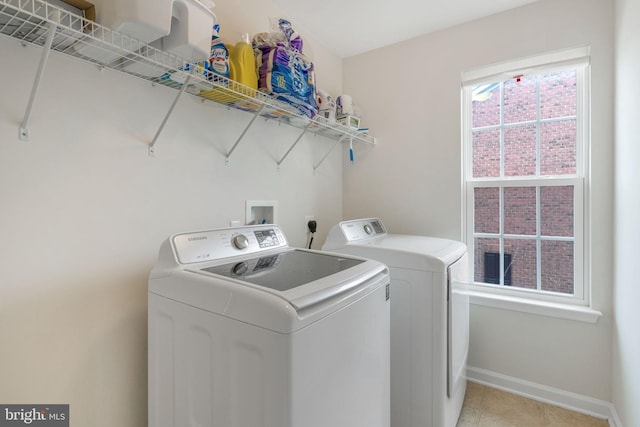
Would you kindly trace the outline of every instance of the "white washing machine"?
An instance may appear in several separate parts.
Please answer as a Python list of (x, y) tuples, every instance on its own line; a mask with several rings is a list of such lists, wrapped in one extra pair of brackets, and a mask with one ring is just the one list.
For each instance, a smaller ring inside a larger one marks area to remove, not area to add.
[(465, 289), (470, 277), (467, 247), (458, 241), (421, 236), (387, 234), (385, 226), (379, 218), (345, 221), (333, 226), (322, 249), (378, 260), (391, 269), (391, 427), (455, 427), (461, 410), (466, 389), (466, 368), (469, 334), (469, 302)]
[(148, 292), (149, 427), (389, 427), (390, 423), (390, 309), (388, 268), (381, 263), (350, 256), (290, 248), (282, 231), (275, 224), (176, 234), (162, 244), (157, 262), (150, 275)]

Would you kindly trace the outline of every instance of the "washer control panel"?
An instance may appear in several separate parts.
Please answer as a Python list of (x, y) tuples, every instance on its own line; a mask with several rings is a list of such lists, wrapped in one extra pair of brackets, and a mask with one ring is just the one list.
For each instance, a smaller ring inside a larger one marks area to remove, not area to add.
[(171, 241), (177, 261), (182, 264), (188, 264), (208, 261), (264, 251), (275, 248), (287, 246), (287, 241), (282, 231), (277, 225), (265, 225), (240, 227), (179, 234), (172, 237)]
[(249, 241), (247, 237), (243, 234), (238, 234), (232, 237), (232, 244), (236, 249), (241, 250), (247, 249), (249, 245)]
[(386, 234), (386, 230), (381, 220), (374, 218), (362, 219), (340, 222), (340, 228), (347, 242), (357, 241), (381, 236)]

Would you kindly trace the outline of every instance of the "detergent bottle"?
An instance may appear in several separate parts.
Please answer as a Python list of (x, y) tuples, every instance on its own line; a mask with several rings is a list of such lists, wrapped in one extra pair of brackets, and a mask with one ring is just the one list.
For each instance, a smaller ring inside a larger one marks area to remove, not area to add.
[(211, 42), (211, 47), (209, 63), (209, 70), (214, 73), (225, 77), (229, 77), (229, 53), (227, 48), (219, 35), (220, 28), (218, 24), (214, 24)]
[(246, 33), (241, 36), (241, 41), (231, 48), (229, 53), (230, 79), (254, 89), (258, 89), (258, 79), (255, 58), (254, 51), (249, 39), (249, 34)]

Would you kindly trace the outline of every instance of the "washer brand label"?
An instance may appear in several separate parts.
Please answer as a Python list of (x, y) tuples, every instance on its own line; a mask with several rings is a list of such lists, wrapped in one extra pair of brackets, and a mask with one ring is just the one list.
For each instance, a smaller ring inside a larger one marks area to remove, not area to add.
[(189, 237), (188, 240), (189, 241), (208, 240), (206, 239), (209, 237), (205, 236), (196, 236), (194, 237)]
[(26, 426), (24, 425), (43, 427), (69, 427), (69, 404), (43, 405), (17, 405), (13, 404), (11, 405), (0, 405), (0, 427), (5, 427)]

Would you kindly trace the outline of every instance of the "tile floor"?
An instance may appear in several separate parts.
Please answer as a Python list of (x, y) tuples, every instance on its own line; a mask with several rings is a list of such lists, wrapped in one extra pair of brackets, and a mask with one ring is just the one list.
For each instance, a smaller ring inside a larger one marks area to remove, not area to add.
[(610, 427), (607, 421), (571, 411), (488, 387), (469, 381), (464, 403), (457, 427)]

